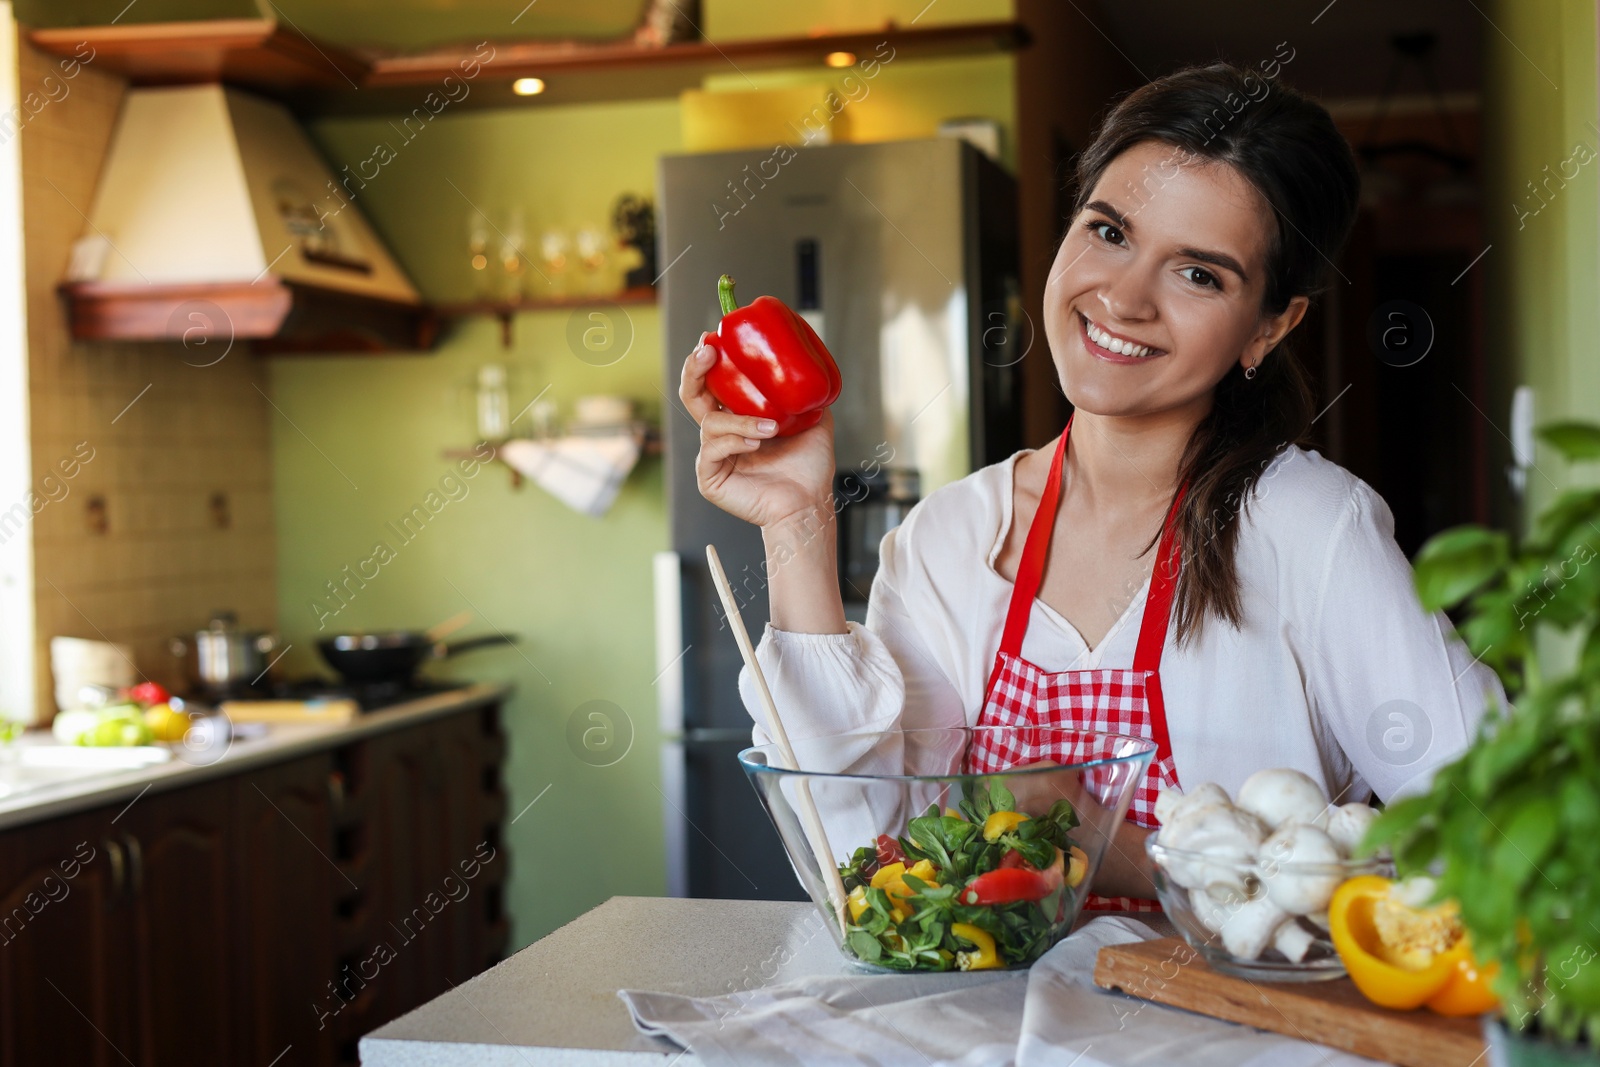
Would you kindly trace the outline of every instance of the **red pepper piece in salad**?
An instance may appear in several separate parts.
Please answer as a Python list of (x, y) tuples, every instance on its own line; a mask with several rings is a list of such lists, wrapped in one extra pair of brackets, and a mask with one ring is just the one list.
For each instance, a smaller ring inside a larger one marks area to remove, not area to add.
[(771, 419), (777, 423), (777, 437), (795, 435), (819, 423), (825, 409), (839, 398), (842, 382), (836, 363), (816, 333), (802, 317), (774, 297), (760, 296), (745, 308), (739, 308), (734, 296), (734, 279), (724, 274), (717, 284), (722, 316), (717, 333), (705, 342), (718, 352), (718, 358), (706, 375), (706, 387), (724, 408), (736, 414)]
[(887, 834), (880, 834), (876, 841), (876, 847), (877, 863), (880, 868), (896, 863), (905, 863), (907, 858), (902, 847), (897, 839)]
[(1040, 900), (1051, 892), (1050, 881), (1040, 872), (1022, 867), (1001, 867), (976, 877), (961, 894), (962, 902), (968, 905), (995, 905)]

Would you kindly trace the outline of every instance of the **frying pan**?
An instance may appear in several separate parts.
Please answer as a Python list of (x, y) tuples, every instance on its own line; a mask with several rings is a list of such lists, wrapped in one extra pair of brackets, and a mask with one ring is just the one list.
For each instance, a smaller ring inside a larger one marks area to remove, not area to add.
[(395, 631), (380, 633), (344, 634), (318, 640), (318, 647), (324, 660), (349, 683), (402, 682), (409, 680), (426, 660), (447, 658), (478, 647), (515, 643), (516, 637), (498, 633), (478, 636), (451, 643), (436, 642), (427, 633), (411, 631)]

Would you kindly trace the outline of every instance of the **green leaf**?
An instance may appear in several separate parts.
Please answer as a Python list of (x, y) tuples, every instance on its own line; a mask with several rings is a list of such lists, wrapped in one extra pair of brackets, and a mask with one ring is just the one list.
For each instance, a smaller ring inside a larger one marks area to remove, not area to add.
[(993, 778), (990, 784), (990, 799), (991, 811), (1016, 811), (1016, 801), (1014, 795), (1006, 786), (1001, 778)]
[(857, 958), (869, 963), (878, 962), (882, 955), (882, 947), (877, 939), (863, 930), (851, 930), (847, 942), (851, 950)]
[(1414, 579), (1419, 596), (1426, 610), (1433, 611), (1453, 606), (1497, 576), (1509, 564), (1510, 550), (1509, 538), (1505, 533), (1476, 526), (1461, 526), (1440, 533), (1425, 543), (1414, 562)]
[(1585, 422), (1570, 421), (1547, 424), (1536, 431), (1537, 436), (1556, 449), (1569, 461), (1579, 461), (1600, 459), (1600, 426)]
[[(1514, 890), (1521, 889), (1533, 878), (1557, 841), (1560, 828), (1560, 818), (1556, 803), (1549, 796), (1538, 796), (1525, 801), (1513, 809), (1502, 829), (1503, 835), (1489, 868), (1495, 875), (1494, 880), (1503, 881)], [(1502, 814), (1497, 807), (1490, 812), (1497, 816)]]

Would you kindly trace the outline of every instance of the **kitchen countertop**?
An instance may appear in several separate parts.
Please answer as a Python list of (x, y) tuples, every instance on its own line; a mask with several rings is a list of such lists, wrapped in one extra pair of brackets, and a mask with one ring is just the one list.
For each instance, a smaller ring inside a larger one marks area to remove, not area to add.
[[(703, 1061), (667, 1040), (638, 1034), (617, 991), (624, 988), (709, 997), (792, 982), (806, 977), (860, 974), (836, 950), (815, 907), (809, 903), (668, 898), (614, 897), (483, 973), (360, 1039), (362, 1067), (690, 1067)], [(1319, 1046), (1293, 1043), (1303, 1053), (1295, 1063), (1354, 1062)], [(1149, 1026), (1170, 1052), (1184, 1040), (1161, 1028), (1154, 1012), (1133, 1027)], [(1204, 1062), (1225, 1062), (1232, 1048), (1212, 1037)], [(1156, 916), (1139, 916), (1167, 937), (1174, 931)], [(1199, 1017), (1166, 1008), (1182, 1020)], [(1125, 1026), (1138, 1010), (1119, 1015)], [(1257, 1033), (1241, 1025), (1239, 1035)], [(1250, 1062), (1278, 1062), (1258, 1056)]]
[(651, 1064), (687, 1067), (699, 1061), (670, 1042), (637, 1033), (616, 990), (630, 988), (708, 996), (792, 981), (806, 976), (854, 973), (834, 946), (815, 907), (811, 903), (615, 897), (482, 974), (366, 1036), (359, 1042), (362, 1067), (594, 1067)]
[[(345, 724), (292, 723), (272, 725), (264, 737), (234, 740), (224, 755), (211, 764), (197, 765), (179, 759), (135, 770), (108, 771), (35, 788), (0, 797), (0, 830), (132, 799), (148, 790), (158, 792), (179, 788), (356, 741), (361, 738), (433, 719), (471, 706), (488, 704), (504, 699), (511, 689), (505, 685), (479, 684), (441, 692), (362, 714)], [(46, 732), (14, 742), (18, 745), (54, 743)]]

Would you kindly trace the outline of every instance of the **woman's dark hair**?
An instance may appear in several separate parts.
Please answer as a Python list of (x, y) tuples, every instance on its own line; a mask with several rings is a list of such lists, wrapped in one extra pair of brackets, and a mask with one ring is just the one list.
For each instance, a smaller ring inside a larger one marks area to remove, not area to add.
[[(1324, 108), (1277, 80), (1231, 64), (1183, 69), (1135, 90), (1112, 109), (1078, 162), (1076, 216), (1115, 157), (1136, 145), (1154, 141), (1175, 147), (1178, 161), (1228, 164), (1250, 183), (1270, 205), (1277, 223), (1268, 247), (1262, 312), (1277, 315), (1297, 296), (1318, 293), (1349, 230), (1357, 207), (1359, 180), (1354, 154)], [(1235, 558), (1240, 511), (1261, 474), (1283, 448), (1306, 441), (1314, 414), (1307, 373), (1281, 341), (1249, 381), (1235, 364), (1216, 387), (1213, 409), (1194, 430), (1180, 462), (1180, 480), (1189, 486), (1177, 519), (1183, 562), (1175, 598), (1176, 636), (1181, 643), (1198, 633), (1206, 616), (1214, 613), (1238, 628), (1243, 617)]]

